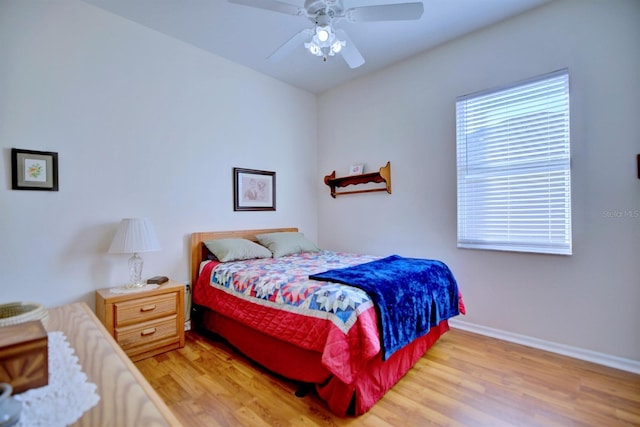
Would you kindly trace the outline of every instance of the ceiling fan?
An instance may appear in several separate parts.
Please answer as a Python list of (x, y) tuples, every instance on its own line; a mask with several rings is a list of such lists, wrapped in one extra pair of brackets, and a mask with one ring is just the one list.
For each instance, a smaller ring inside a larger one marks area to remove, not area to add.
[(402, 20), (417, 20), (422, 16), (424, 8), (421, 1), (408, 3), (375, 5), (345, 8), (343, 0), (306, 0), (303, 7), (297, 6), (276, 0), (227, 0), (231, 3), (263, 9), (286, 14), (307, 17), (314, 25), (310, 28), (305, 28), (293, 36), (271, 54), (268, 59), (274, 61), (280, 60), (294, 51), (298, 46), (303, 45), (313, 55), (321, 57), (325, 61), (330, 57), (340, 53), (350, 68), (356, 68), (364, 64), (365, 60), (344, 30), (334, 28), (334, 24), (343, 19), (349, 22), (364, 22)]

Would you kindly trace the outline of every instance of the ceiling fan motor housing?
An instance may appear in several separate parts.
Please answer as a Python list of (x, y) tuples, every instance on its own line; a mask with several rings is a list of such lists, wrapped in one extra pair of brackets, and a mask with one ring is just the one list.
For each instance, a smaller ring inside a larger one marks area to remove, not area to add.
[(325, 15), (329, 18), (329, 22), (332, 18), (343, 16), (344, 8), (341, 0), (306, 0), (304, 6), (307, 12), (309, 17), (316, 21), (320, 16)]

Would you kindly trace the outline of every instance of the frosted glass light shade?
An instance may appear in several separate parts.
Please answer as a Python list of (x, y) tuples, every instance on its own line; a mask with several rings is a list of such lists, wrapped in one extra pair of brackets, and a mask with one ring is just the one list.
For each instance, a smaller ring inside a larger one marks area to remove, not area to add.
[(109, 253), (134, 253), (129, 262), (130, 282), (127, 287), (139, 287), (145, 285), (142, 281), (142, 269), (143, 263), (142, 258), (137, 255), (140, 252), (160, 251), (160, 247), (155, 230), (151, 222), (146, 218), (124, 218), (121, 222), (109, 248)]
[(325, 42), (329, 39), (331, 32), (331, 27), (324, 27), (318, 26), (316, 29), (318, 40), (321, 42)]

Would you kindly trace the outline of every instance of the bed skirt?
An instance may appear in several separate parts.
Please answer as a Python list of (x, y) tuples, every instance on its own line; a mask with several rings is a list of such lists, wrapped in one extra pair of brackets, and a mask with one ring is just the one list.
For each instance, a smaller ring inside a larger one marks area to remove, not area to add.
[(365, 413), (393, 387), (404, 375), (449, 328), (446, 320), (431, 328), (429, 332), (393, 354), (389, 359), (383, 362), (381, 353), (369, 361), (365, 367), (359, 371), (354, 381), (349, 384), (345, 384), (323, 366), (321, 353), (304, 349), (265, 334), (204, 307), (196, 306), (193, 320), (195, 328), (203, 328), (223, 338), (244, 355), (271, 371), (291, 380), (314, 384), (318, 395), (328, 406), (331, 411), (340, 416), (350, 415), (355, 416)]

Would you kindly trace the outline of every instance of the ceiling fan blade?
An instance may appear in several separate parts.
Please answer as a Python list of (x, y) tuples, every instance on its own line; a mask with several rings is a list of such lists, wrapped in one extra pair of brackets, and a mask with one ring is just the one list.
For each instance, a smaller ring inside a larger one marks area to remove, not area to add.
[(357, 48), (349, 37), (344, 30), (336, 30), (336, 35), (341, 39), (345, 40), (347, 42), (340, 52), (347, 65), (351, 68), (357, 68), (366, 63), (364, 59)]
[(389, 21), (394, 20), (415, 20), (420, 19), (424, 10), (423, 2), (414, 2), (412, 3), (390, 4), (386, 5), (368, 6), (352, 8), (345, 11), (345, 15), (348, 21), (353, 22)]
[(296, 34), (288, 40), (271, 54), (267, 59), (270, 61), (278, 61), (291, 54), (295, 49), (300, 48), (304, 48), (304, 42), (309, 40), (312, 36), (314, 32), (311, 28), (306, 28)]
[(277, 12), (285, 14), (306, 16), (306, 11), (304, 8), (292, 5), (288, 3), (282, 2), (275, 0), (228, 0), (230, 3), (268, 10)]

